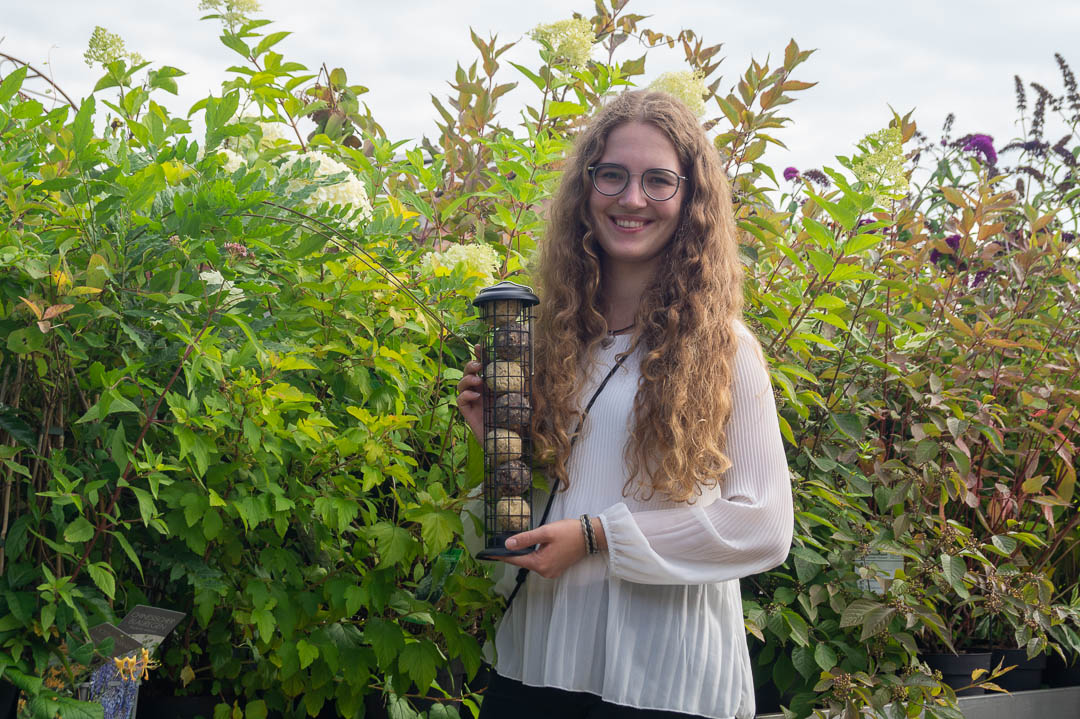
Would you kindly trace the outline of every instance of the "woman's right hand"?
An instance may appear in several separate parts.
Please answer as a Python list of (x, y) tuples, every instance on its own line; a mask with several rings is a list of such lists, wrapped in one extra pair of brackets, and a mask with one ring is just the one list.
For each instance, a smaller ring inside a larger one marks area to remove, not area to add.
[[(483, 441), (482, 387), (483, 382), (479, 375), (483, 365), (475, 359), (466, 363), (463, 369), (464, 374), (457, 386), (459, 392), (457, 402), (460, 412), (479, 443)], [(477, 356), (480, 354), (480, 346), (475, 347)]]

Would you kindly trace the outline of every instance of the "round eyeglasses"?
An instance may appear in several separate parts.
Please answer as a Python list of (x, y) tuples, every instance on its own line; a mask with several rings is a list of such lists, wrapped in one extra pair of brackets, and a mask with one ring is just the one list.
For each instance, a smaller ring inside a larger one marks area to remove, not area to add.
[(641, 173), (631, 173), (623, 166), (611, 162), (586, 167), (596, 191), (605, 196), (616, 196), (624, 191), (633, 175), (640, 175), (641, 187), (646, 196), (655, 201), (665, 201), (670, 199), (677, 193), (681, 181), (690, 179), (670, 170), (658, 168), (649, 169)]

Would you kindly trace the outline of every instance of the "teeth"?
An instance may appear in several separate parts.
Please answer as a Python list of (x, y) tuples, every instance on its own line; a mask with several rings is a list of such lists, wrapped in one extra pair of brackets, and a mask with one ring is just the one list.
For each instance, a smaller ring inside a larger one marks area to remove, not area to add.
[(646, 223), (645, 221), (641, 221), (622, 219), (615, 219), (614, 221), (617, 226), (624, 228), (630, 229), (643, 227)]

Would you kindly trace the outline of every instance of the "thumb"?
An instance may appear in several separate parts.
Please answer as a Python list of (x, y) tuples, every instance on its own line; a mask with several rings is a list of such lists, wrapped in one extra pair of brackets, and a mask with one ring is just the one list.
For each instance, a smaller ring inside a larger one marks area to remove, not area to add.
[(505, 542), (506, 549), (515, 550), (541, 543), (543, 542), (542, 528), (541, 528), (520, 533), (508, 538)]

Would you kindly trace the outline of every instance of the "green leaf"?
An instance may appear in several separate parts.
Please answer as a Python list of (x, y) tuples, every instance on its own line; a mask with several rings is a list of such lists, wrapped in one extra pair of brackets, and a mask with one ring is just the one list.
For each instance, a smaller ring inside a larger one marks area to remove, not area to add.
[(444, 659), (435, 644), (428, 640), (424, 639), (406, 645), (402, 651), (398, 662), (400, 667), (414, 682), (420, 691), (425, 692), (436, 678), (437, 667)]
[(857, 254), (877, 245), (884, 240), (884, 235), (869, 233), (855, 235), (844, 244), (844, 253), (850, 255)]
[(16, 354), (30, 354), (42, 350), (45, 344), (45, 336), (36, 326), (32, 326), (12, 331), (8, 336), (7, 341), (7, 346), (8, 350)]
[(823, 671), (828, 671), (834, 668), (837, 663), (837, 656), (834, 650), (825, 643), (819, 643), (814, 650), (814, 660), (818, 667)]
[(103, 719), (104, 713), (102, 705), (97, 702), (81, 701), (71, 697), (59, 696), (48, 697), (49, 708), (47, 717), (57, 716), (61, 719)]
[(395, 659), (404, 647), (404, 639), (401, 628), (396, 624), (380, 618), (369, 618), (364, 627), (364, 638), (373, 649), (380, 668), (387, 668), (392, 667)]
[(93, 537), (95, 528), (84, 516), (80, 516), (66, 527), (63, 535), (65, 542), (83, 542), (87, 541)]
[(265, 701), (261, 699), (250, 701), (245, 705), (245, 719), (266, 719), (267, 713), (267, 709)]
[(914, 461), (916, 465), (922, 465), (938, 456), (940, 449), (939, 445), (935, 440), (927, 438), (920, 441), (916, 446), (914, 454)]
[(861, 441), (863, 434), (863, 430), (861, 422), (857, 415), (849, 413), (833, 413), (830, 418), (835, 427), (851, 439), (855, 441)]
[(510, 64), (527, 77), (538, 89), (542, 91), (545, 89), (546, 85), (545, 81), (525, 66), (511, 62)]
[(383, 521), (377, 523), (370, 528), (370, 532), (376, 538), (376, 547), (380, 557), (379, 566), (383, 567), (403, 562), (416, 542), (406, 529), (393, 525), (388, 522)]
[(312, 664), (319, 654), (318, 648), (304, 639), (300, 639), (296, 645), (298, 655), (300, 662), (300, 668), (304, 669)]
[(790, 636), (796, 643), (802, 646), (809, 646), (809, 627), (803, 618), (795, 612), (786, 608), (783, 612), (783, 616), (791, 631)]
[(1013, 537), (1000, 535), (994, 535), (991, 539), (992, 544), (1007, 555), (1011, 555), (1015, 550), (1017, 546), (1017, 542)]
[(5, 404), (0, 401), (0, 431), (6, 432), (15, 440), (29, 448), (34, 449), (37, 445), (37, 436), (35, 431), (19, 417), (15, 409)]
[(874, 609), (867, 613), (863, 618), (863, 625), (860, 637), (860, 641), (864, 641), (880, 633), (886, 629), (889, 622), (896, 611), (892, 606), (882, 606)]
[(463, 534), (463, 526), (460, 518), (457, 513), (449, 510), (436, 510), (426, 512), (417, 518), (421, 525), (421, 535), (427, 548), (431, 552), (440, 552), (452, 542), (455, 536)]
[(815, 677), (818, 673), (818, 669), (814, 659), (814, 652), (807, 647), (803, 646), (796, 646), (791, 651), (791, 660), (796, 669), (803, 678), (808, 680)]
[(807, 256), (814, 268), (821, 277), (826, 277), (832, 272), (835, 262), (831, 256), (818, 250), (808, 249)]
[(857, 626), (863, 622), (864, 617), (874, 610), (886, 606), (878, 602), (865, 599), (858, 599), (853, 601), (843, 610), (840, 622), (841, 627)]
[(78, 155), (86, 147), (92, 138), (93, 128), (92, 122), (95, 109), (95, 101), (93, 96), (88, 96), (81, 104), (72, 125), (73, 141), (73, 148)]
[(87, 564), (88, 572), (92, 580), (105, 595), (110, 599), (115, 598), (115, 578), (109, 566), (102, 562)]
[[(281, 31), (266, 35), (258, 44), (253, 51), (253, 57), (259, 57), (267, 50), (292, 33), (288, 31)], [(344, 82), (335, 84), (343, 85)]]
[(19, 90), (24, 80), (28, 70), (28, 67), (24, 65), (9, 73), (0, 84), (0, 104), (7, 103)]
[(559, 101), (551, 101), (548, 106), (548, 114), (550, 118), (555, 118), (582, 114), (586, 112), (586, 107), (581, 104), (571, 102)]
[(946, 553), (941, 553), (941, 562), (943, 573), (949, 584), (955, 589), (967, 591), (963, 584), (963, 579), (966, 572), (966, 563), (961, 557), (953, 556)]

